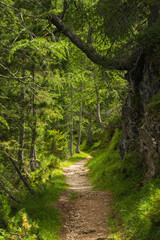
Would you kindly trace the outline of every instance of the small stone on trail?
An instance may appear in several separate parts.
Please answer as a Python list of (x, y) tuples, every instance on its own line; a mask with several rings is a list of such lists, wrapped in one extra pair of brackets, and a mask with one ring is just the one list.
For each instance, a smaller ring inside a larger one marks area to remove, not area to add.
[(82, 234), (88, 234), (96, 232), (97, 231), (93, 229), (89, 229), (91, 230), (82, 231)]

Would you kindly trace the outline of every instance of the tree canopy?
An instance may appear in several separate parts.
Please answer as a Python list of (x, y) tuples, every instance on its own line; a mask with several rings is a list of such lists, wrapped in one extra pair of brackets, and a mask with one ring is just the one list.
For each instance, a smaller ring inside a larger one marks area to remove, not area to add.
[[(117, 183), (121, 172), (120, 183), (124, 184), (122, 178), (131, 179), (133, 186), (133, 191), (146, 175), (142, 171), (138, 171), (136, 180), (133, 176), (137, 169), (141, 168), (139, 158), (132, 154), (135, 150), (140, 141), (135, 136), (142, 124), (142, 116), (154, 109), (158, 112), (159, 102), (159, 89), (160, 39), (160, 0), (37, 0), (1, 0), (0, 5), (0, 49), (1, 53), (0, 60), (0, 194), (0, 208), (4, 209), (0, 215), (0, 237), (10, 238), (15, 235), (20, 239), (51, 239), (41, 221), (42, 230), (38, 230), (37, 216), (31, 213), (33, 209), (29, 205), (30, 198), (35, 204), (36, 198), (44, 196), (43, 200), (48, 197), (48, 206), (42, 204), (45, 210), (54, 215), (58, 214), (47, 208), (50, 204), (51, 188), (54, 188), (56, 200), (60, 191), (65, 189), (64, 177), (58, 175), (64, 160), (84, 149), (94, 153), (102, 148), (102, 156), (107, 157), (100, 160), (103, 169), (96, 176), (101, 178), (115, 174), (114, 182)], [(129, 143), (120, 144), (126, 146), (128, 155), (124, 151), (123, 155), (124, 161), (120, 162), (119, 146), (123, 127), (123, 134)], [(133, 119), (135, 124), (129, 130), (129, 134), (124, 128), (125, 124), (130, 127)], [(29, 223), (33, 225), (33, 229), (24, 225)], [(145, 162), (146, 170), (152, 165)], [(145, 107), (142, 102), (147, 99)], [(63, 180), (61, 186), (57, 185), (61, 183), (59, 179)], [(121, 188), (117, 194), (121, 195)], [(95, 166), (100, 167), (96, 161)], [(12, 218), (15, 210), (16, 216)], [(153, 95), (153, 101), (148, 105), (151, 100)], [(104, 162), (108, 161), (105, 168)], [(152, 119), (156, 116), (152, 113)], [(103, 147), (107, 151), (103, 153)], [(39, 202), (37, 209), (41, 207)], [(111, 161), (113, 165), (109, 167)], [(127, 165), (127, 161), (131, 163)]]

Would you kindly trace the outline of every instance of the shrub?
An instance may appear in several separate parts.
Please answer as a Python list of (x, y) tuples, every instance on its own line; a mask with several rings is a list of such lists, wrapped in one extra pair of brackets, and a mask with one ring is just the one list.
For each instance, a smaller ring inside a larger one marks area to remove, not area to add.
[(38, 232), (38, 224), (30, 219), (25, 211), (25, 209), (21, 209), (15, 216), (11, 217), (11, 209), (8, 200), (6, 196), (1, 195), (0, 197), (1, 213), (4, 223), (5, 221), (6, 229), (0, 229), (0, 239), (12, 239), (14, 240), (22, 238), (25, 240), (32, 239), (41, 239)]

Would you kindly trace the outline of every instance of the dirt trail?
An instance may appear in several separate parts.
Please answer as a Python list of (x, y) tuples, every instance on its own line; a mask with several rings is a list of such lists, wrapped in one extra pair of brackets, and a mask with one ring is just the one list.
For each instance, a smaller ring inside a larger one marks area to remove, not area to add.
[(102, 191), (94, 191), (92, 186), (90, 182), (88, 181), (87, 174), (89, 170), (83, 165), (89, 160), (87, 159), (80, 161), (69, 167), (63, 169), (64, 174), (66, 177), (67, 184), (69, 185), (70, 189), (62, 194), (58, 203), (57, 202), (58, 207), (62, 213), (63, 219), (63, 224), (60, 235), (62, 240), (98, 240), (107, 239), (108, 232), (107, 231), (107, 222), (109, 218), (111, 211), (110, 207), (111, 201), (111, 197), (110, 193)]

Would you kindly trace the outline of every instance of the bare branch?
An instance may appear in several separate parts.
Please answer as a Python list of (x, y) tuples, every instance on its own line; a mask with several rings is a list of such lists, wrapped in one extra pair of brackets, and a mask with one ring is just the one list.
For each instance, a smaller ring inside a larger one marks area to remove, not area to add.
[(6, 154), (9, 158), (11, 162), (19, 176), (22, 181), (28, 190), (33, 196), (34, 194), (33, 190), (32, 190), (27, 182), (24, 178), (20, 171), (16, 165), (14, 156), (10, 153), (8, 153), (7, 151), (5, 152)]
[(21, 236), (19, 234), (15, 233), (9, 232), (9, 234), (17, 236), (20, 240), (22, 240)]
[[(32, 79), (32, 76), (18, 77), (13, 73), (11, 72), (9, 68), (5, 67), (4, 65), (0, 63), (0, 66), (5, 70), (7, 70), (12, 77), (13, 78), (19, 80), (23, 82), (22, 79), (24, 79), (28, 78)], [(2, 74), (2, 76), (3, 76), (3, 75)]]
[(20, 201), (18, 200), (10, 194), (8, 190), (4, 187), (4, 182), (3, 184), (2, 180), (0, 180), (0, 185), (1, 187), (9, 197), (10, 198), (18, 203), (20, 203)]
[(1, 4), (8, 7), (17, 11), (20, 11), (11, 5), (6, 4), (1, 1), (0, 0), (0, 4)]

